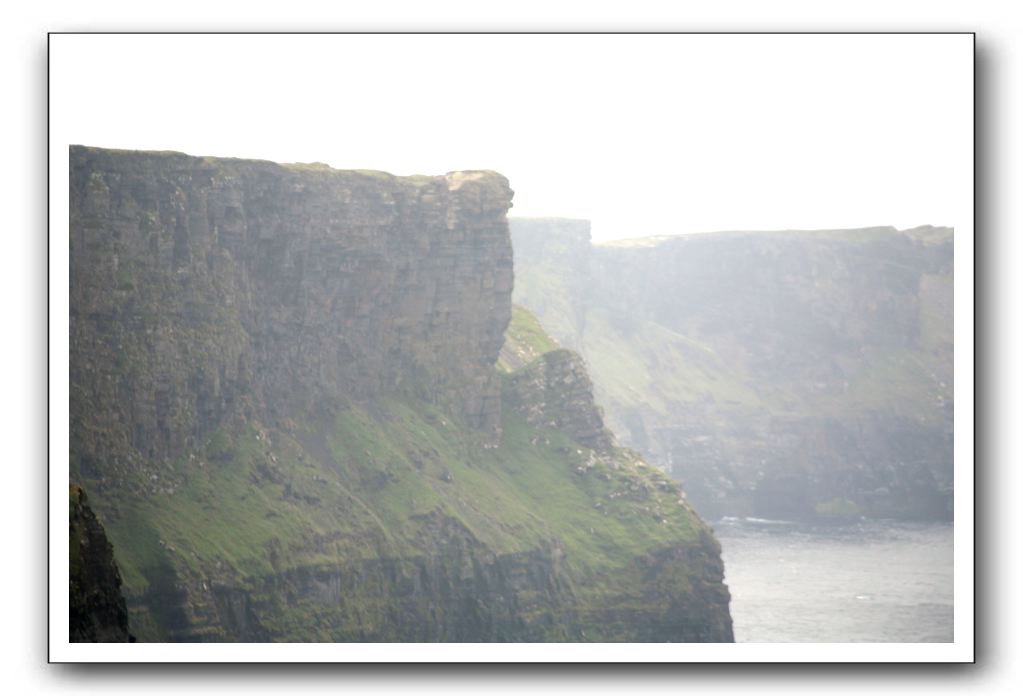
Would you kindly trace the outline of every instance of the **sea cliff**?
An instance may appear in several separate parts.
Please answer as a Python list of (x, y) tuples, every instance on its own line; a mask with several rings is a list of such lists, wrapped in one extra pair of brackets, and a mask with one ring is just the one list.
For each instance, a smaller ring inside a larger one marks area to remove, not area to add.
[(511, 219), (516, 272), (515, 301), (533, 311), (550, 335), (584, 357), (609, 425), (622, 442), (673, 474), (701, 515), (804, 519), (864, 516), (945, 521), (952, 518), (953, 346), (953, 232), (950, 228), (924, 227), (902, 231), (887, 227), (854, 230), (733, 232), (643, 238), (592, 245), (587, 220)]
[(141, 640), (210, 641), (731, 641), (732, 633), (719, 546), (672, 481), (634, 452), (618, 448), (604, 425), (581, 360), (565, 350), (549, 355), (550, 338), (512, 350), (520, 364), (495, 366), (503, 349), (525, 335), (512, 319), (512, 251), (506, 216), (513, 195), (505, 178), (495, 172), (455, 172), (442, 176), (395, 177), (381, 172), (334, 170), (328, 167), (72, 147), (71, 156), (71, 475), (87, 486), (123, 574), (132, 632)]

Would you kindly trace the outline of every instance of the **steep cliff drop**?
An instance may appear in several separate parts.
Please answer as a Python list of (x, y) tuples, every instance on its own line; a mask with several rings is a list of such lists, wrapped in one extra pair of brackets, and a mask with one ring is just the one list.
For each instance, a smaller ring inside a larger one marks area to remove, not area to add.
[[(506, 218), (512, 194), (505, 179), (494, 172), (459, 172), (440, 177), (395, 177), (379, 172), (344, 172), (321, 165), (292, 165), (74, 147), (71, 151), (71, 464), (73, 476), (87, 484), (121, 567), (134, 635), (149, 641), (731, 641), (732, 632), (719, 546), (671, 480), (613, 441), (596, 407), (581, 360), (541, 334), (516, 343), (528, 316), (518, 309), (511, 325), (512, 253)], [(506, 328), (512, 336), (514, 366), (499, 358)]]
[(79, 486), (71, 485), (69, 489), (69, 569), (70, 642), (133, 642), (128, 629), (128, 613), (124, 596), (121, 591), (122, 580), (113, 556), (112, 549), (103, 529), (90, 507), (85, 494)]
[(924, 227), (900, 232), (892, 228), (789, 232), (728, 232), (591, 244), (589, 223), (583, 220), (511, 219), (516, 271), (515, 301), (531, 309), (555, 339), (584, 355), (612, 430), (626, 443), (678, 478), (697, 511), (713, 520), (725, 515), (801, 519), (869, 516), (943, 521), (952, 518), (952, 346), (953, 231), (948, 228)]

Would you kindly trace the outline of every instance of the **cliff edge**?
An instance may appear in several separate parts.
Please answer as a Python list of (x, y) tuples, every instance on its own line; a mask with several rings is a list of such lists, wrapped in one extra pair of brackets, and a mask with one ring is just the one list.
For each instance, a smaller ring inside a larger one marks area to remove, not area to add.
[[(731, 641), (732, 633), (718, 545), (669, 478), (613, 444), (595, 407), (583, 364), (575, 355), (520, 355), (526, 380), (495, 369), (512, 315), (512, 252), (506, 217), (513, 196), (505, 178), (493, 172), (458, 172), (432, 177), (332, 170), (328, 167), (73, 147), (71, 156), (71, 470), (88, 487), (121, 569), (134, 634), (146, 641)], [(548, 367), (534, 375), (536, 358)]]

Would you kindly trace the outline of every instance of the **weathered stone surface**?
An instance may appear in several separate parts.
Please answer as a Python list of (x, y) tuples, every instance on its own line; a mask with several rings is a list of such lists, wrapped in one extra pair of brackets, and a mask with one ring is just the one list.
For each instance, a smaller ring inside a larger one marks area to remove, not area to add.
[(614, 445), (613, 435), (604, 425), (602, 414), (593, 399), (593, 386), (582, 360), (577, 353), (567, 350), (555, 350), (545, 354), (509, 376), (506, 387), (508, 403), (533, 426), (550, 427), (563, 431), (582, 444), (596, 450), (607, 450)]
[(533, 394), (561, 407), (553, 427), (539, 427), (502, 401), (502, 377), (494, 367), (511, 313), (511, 249), (505, 216), (512, 195), (503, 177), (487, 171), (401, 179), (378, 172), (337, 172), (326, 167), (71, 148), (71, 469), (90, 489), (123, 573), (133, 633), (144, 641), (340, 641), (481, 640), (731, 641), (732, 635), (719, 547), (672, 481), (628, 451), (603, 448), (605, 435), (579, 359), (555, 356), (541, 392), (522, 388), (516, 406)]
[(738, 232), (641, 239), (591, 246), (585, 220), (510, 220), (516, 259), (516, 302), (531, 309), (560, 344), (578, 350), (586, 360), (609, 425), (622, 441), (677, 476), (699, 512), (706, 516), (816, 517), (841, 511), (883, 517), (946, 519), (952, 515), (952, 229), (927, 227), (904, 231), (888, 228), (811, 232)]
[(85, 494), (79, 486), (71, 485), (69, 491), (70, 577), (69, 591), (70, 613), (70, 642), (129, 642), (128, 615), (125, 599), (121, 591), (122, 580), (113, 556), (112, 549), (103, 528), (90, 507)]
[(405, 390), (444, 404), (494, 441), (499, 437), (499, 383), (492, 370), (510, 314), (512, 259), (505, 215), (513, 195), (504, 177), (492, 172), (456, 172), (445, 176), (400, 178), (377, 172), (347, 172), (318, 167), (71, 147), (70, 303), (71, 391), (89, 397), (72, 399), (71, 437), (74, 466), (93, 474), (103, 457), (105, 475), (130, 466), (155, 465), (194, 449), (228, 416), (275, 420), (296, 412), (330, 410), (383, 393)]

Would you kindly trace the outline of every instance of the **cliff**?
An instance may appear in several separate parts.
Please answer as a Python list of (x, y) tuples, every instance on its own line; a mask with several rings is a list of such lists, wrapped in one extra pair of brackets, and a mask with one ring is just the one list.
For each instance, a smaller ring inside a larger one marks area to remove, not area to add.
[[(74, 147), (71, 158), (71, 382), (89, 398), (73, 400), (72, 439), (80, 464), (87, 469), (102, 452), (105, 468), (125, 466), (137, 451), (150, 461), (177, 457), (209, 438), (215, 425), (237, 405), (248, 415), (276, 421), (294, 411), (332, 409), (388, 391), (401, 390), (453, 406), (473, 425), (497, 437), (499, 386), (492, 370), (510, 314), (512, 259), (504, 219), (512, 195), (504, 178), (492, 172), (463, 172), (441, 177), (396, 178), (382, 173), (339, 172), (329, 168), (189, 157), (173, 153), (136, 154)], [(117, 355), (117, 365), (96, 364), (99, 356)]]
[(104, 530), (90, 507), (85, 494), (79, 486), (71, 485), (69, 489), (69, 578), (70, 642), (129, 642), (133, 640), (128, 630), (128, 613), (124, 596), (121, 591), (122, 580)]
[(498, 369), (507, 374), (505, 382), (504, 403), (534, 427), (553, 427), (567, 434), (578, 442), (599, 452), (611, 451), (616, 444), (612, 433), (605, 427), (602, 410), (594, 401), (593, 386), (582, 358), (575, 352), (562, 349), (546, 335), (535, 317), (522, 307), (515, 306), (504, 344), (499, 355)]
[(515, 301), (531, 308), (560, 344), (579, 350), (586, 360), (610, 426), (620, 439), (678, 478), (699, 513), (712, 518), (729, 515), (794, 518), (858, 515), (945, 520), (952, 515), (952, 229), (942, 228), (726, 233), (648, 238), (592, 246), (586, 221), (548, 219), (512, 220), (516, 269)]
[[(492, 172), (459, 172), (437, 177), (395, 177), (379, 172), (343, 172), (320, 165), (292, 165), (74, 147), (71, 152), (71, 469), (88, 486), (121, 566), (134, 633), (142, 640), (343, 641), (732, 640), (718, 545), (671, 480), (607, 438), (578, 356), (519, 355), (527, 372), (538, 359), (550, 365), (537, 382), (495, 369), (511, 317), (512, 259), (506, 214), (513, 196), (504, 177)], [(560, 419), (537, 420), (529, 414), (557, 409)], [(561, 396), (555, 385), (570, 383), (575, 389)]]

